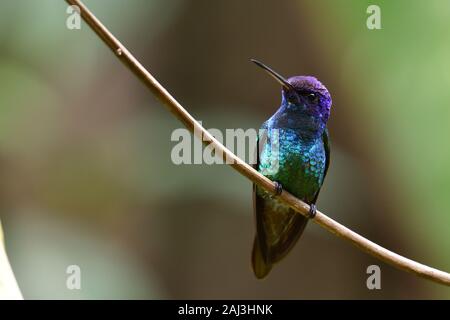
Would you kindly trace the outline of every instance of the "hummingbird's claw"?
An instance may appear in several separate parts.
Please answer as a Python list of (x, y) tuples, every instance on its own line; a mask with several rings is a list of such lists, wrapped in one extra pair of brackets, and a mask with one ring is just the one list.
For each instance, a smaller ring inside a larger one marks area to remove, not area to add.
[(317, 211), (316, 206), (315, 204), (311, 204), (310, 206), (308, 218), (311, 219), (313, 219), (316, 215)]
[(275, 184), (275, 195), (277, 196), (281, 195), (281, 194), (283, 190), (282, 184), (276, 181), (274, 182)]

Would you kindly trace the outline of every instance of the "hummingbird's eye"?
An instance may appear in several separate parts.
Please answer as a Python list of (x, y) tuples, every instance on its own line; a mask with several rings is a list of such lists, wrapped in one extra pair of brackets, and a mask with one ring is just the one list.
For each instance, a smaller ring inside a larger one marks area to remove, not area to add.
[(313, 93), (308, 93), (306, 96), (306, 98), (310, 104), (317, 104), (319, 102), (319, 98), (317, 94)]

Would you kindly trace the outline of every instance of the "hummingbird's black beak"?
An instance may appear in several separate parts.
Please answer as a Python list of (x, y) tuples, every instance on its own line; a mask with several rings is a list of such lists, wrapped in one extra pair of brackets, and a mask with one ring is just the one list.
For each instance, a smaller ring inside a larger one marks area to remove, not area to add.
[(254, 59), (249, 59), (258, 66), (263, 69), (276, 80), (282, 85), (282, 87), (286, 89), (287, 90), (294, 90), (294, 89), (290, 83), (282, 76), (266, 65), (259, 61)]

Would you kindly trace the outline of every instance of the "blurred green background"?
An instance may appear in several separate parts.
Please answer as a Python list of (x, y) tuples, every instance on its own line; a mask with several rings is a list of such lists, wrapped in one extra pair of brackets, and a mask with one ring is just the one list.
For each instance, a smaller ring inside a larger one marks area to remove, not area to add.
[[(401, 272), (371, 257), (311, 223), (293, 252), (273, 270), (267, 281), (256, 281), (250, 268), (250, 253), (254, 231), (250, 182), (225, 165), (174, 165), (170, 160), (171, 132), (181, 125), (117, 59), (83, 22), (81, 30), (66, 29), (66, 3), (61, 0), (2, 0), (0, 4), (0, 211), (10, 260), (25, 298), (75, 299), (128, 298), (150, 299), (173, 298), (272, 298), (277, 299), (338, 298), (390, 299), (429, 298), (450, 298), (449, 289)], [(333, 109), (329, 125), (332, 139), (332, 162), (318, 205), (322, 211), (372, 240), (403, 255), (444, 270), (450, 271), (450, 149), (447, 144), (450, 133), (450, 43), (447, 36), (450, 25), (450, 2), (446, 0), (420, 1), (364, 1), (170, 0), (84, 0), (91, 10), (188, 110), (208, 128), (256, 128), (275, 111), (279, 103), (279, 87), (248, 60), (259, 58), (286, 76), (304, 74), (317, 76), (329, 89), (333, 97)], [(366, 289), (366, 268), (373, 263), (382, 267), (381, 290)], [(73, 264), (80, 265), (82, 290), (66, 289), (66, 267)], [(367, 30), (368, 4), (380, 5), (382, 30)]]

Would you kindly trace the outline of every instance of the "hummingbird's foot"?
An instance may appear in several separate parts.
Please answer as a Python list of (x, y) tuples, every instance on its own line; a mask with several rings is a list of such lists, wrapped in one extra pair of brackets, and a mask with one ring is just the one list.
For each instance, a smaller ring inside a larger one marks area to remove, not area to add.
[(274, 181), (275, 185), (275, 195), (277, 196), (281, 195), (281, 194), (283, 190), (282, 184), (276, 181)]
[(310, 206), (308, 218), (311, 219), (312, 219), (316, 216), (316, 212), (317, 212), (316, 206), (315, 204), (311, 204)]

